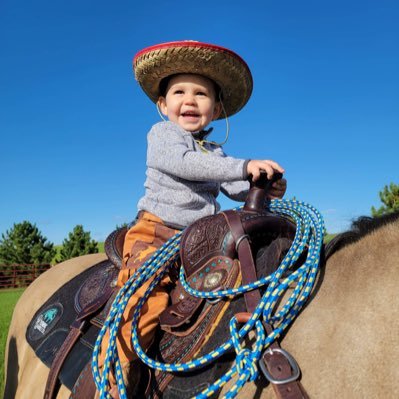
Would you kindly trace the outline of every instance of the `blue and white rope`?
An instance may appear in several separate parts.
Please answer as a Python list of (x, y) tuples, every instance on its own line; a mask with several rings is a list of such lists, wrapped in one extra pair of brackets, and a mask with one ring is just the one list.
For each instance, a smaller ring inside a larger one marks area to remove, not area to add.
[[(311, 205), (295, 200), (272, 200), (268, 209), (272, 212), (291, 219), (297, 224), (296, 233), (291, 247), (278, 268), (274, 273), (253, 283), (241, 287), (210, 292), (197, 291), (191, 288), (185, 279), (183, 266), (180, 271), (180, 280), (185, 290), (191, 295), (202, 298), (220, 298), (231, 297), (267, 285), (265, 292), (250, 319), (239, 330), (235, 318), (230, 321), (231, 339), (204, 356), (185, 363), (166, 364), (149, 358), (138, 343), (137, 325), (141, 309), (150, 294), (170, 268), (178, 256), (181, 233), (177, 234), (156, 251), (154, 255), (129, 279), (116, 296), (109, 315), (97, 339), (93, 353), (92, 366), (95, 382), (101, 398), (111, 398), (109, 391), (109, 381), (110, 369), (114, 366), (120, 399), (127, 399), (120, 363), (117, 355), (116, 338), (121, 319), (129, 299), (144, 283), (153, 278), (149, 287), (138, 303), (133, 314), (132, 325), (132, 342), (134, 349), (141, 360), (150, 367), (167, 372), (183, 372), (202, 367), (234, 348), (237, 354), (236, 361), (230, 370), (216, 382), (199, 394), (195, 398), (208, 398), (236, 375), (238, 375), (236, 382), (228, 391), (225, 398), (234, 398), (247, 381), (253, 380), (258, 374), (257, 365), (262, 353), (293, 321), (306, 302), (313, 288), (319, 267), (320, 253), (323, 241), (324, 223), (320, 213)], [(109, 340), (103, 369), (100, 376), (98, 364), (99, 353), (103, 337), (109, 329)], [(241, 341), (254, 327), (256, 331), (256, 341), (253, 348), (249, 349), (242, 348)], [(306, 248), (307, 256), (303, 265), (284, 278), (284, 272), (289, 271), (296, 262)], [(282, 307), (273, 315), (277, 304), (292, 283), (297, 284)], [(273, 331), (267, 336), (261, 320), (273, 325)]]

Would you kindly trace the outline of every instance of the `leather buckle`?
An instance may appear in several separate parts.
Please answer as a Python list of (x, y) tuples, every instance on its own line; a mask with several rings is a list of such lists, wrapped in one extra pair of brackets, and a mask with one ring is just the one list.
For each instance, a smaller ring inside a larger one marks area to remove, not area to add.
[(259, 364), (265, 378), (273, 384), (278, 385), (289, 383), (295, 381), (299, 378), (300, 374), (300, 370), (298, 365), (296, 361), (293, 356), (288, 353), (288, 352), (281, 348), (276, 348), (272, 349), (270, 347), (267, 351), (272, 357), (274, 354), (274, 352), (278, 353), (284, 356), (288, 362), (292, 370), (292, 374), (289, 378), (281, 379), (274, 378), (268, 370), (263, 356), (259, 361)]

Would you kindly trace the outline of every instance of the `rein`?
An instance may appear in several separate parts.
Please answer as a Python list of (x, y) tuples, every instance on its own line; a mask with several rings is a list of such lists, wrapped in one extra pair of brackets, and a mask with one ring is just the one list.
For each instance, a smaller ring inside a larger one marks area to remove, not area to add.
[[(265, 293), (249, 318), (232, 317), (230, 324), (231, 339), (208, 354), (185, 363), (166, 364), (149, 358), (138, 343), (137, 325), (141, 309), (151, 292), (169, 270), (178, 256), (181, 233), (180, 231), (155, 252), (151, 259), (144, 263), (119, 291), (114, 301), (109, 314), (98, 336), (93, 352), (92, 367), (95, 383), (102, 399), (110, 399), (108, 378), (112, 367), (114, 368), (120, 399), (127, 398), (119, 359), (117, 353), (116, 338), (121, 319), (128, 301), (133, 293), (146, 281), (155, 276), (147, 291), (138, 303), (133, 315), (132, 326), (132, 344), (139, 358), (149, 367), (168, 372), (185, 372), (200, 368), (214, 361), (232, 348), (237, 352), (236, 361), (229, 371), (195, 397), (203, 399), (212, 396), (237, 374), (238, 378), (235, 383), (229, 390), (224, 398), (235, 398), (246, 382), (255, 380), (259, 374), (258, 363), (265, 375), (265, 367), (261, 358), (264, 351), (271, 351), (270, 346), (294, 320), (306, 302), (314, 286), (320, 263), (320, 254), (323, 242), (324, 224), (322, 217), (318, 211), (310, 205), (296, 200), (272, 200), (268, 205), (268, 210), (279, 215), (293, 219), (296, 224), (296, 233), (291, 247), (276, 271), (270, 275), (255, 282), (236, 288), (210, 292), (198, 291), (191, 288), (185, 279), (184, 268), (180, 268), (180, 281), (187, 292), (196, 297), (216, 300), (220, 298), (233, 297), (267, 285)], [(101, 343), (107, 329), (110, 330), (109, 344), (106, 353), (104, 366), (101, 376), (99, 371), (98, 360)], [(253, 349), (244, 348), (241, 343), (246, 335), (255, 328), (256, 340)], [(275, 313), (275, 307), (293, 282), (297, 284), (283, 306)], [(306, 260), (297, 270), (290, 272), (291, 268), (299, 258), (306, 248), (307, 252)], [(268, 335), (262, 322), (272, 325), (272, 330)], [(288, 277), (283, 274), (290, 271)]]

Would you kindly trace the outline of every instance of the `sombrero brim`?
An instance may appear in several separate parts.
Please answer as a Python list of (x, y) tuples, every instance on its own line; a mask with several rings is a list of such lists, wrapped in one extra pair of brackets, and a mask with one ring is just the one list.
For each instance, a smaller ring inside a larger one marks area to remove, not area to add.
[(228, 116), (235, 114), (245, 105), (251, 96), (253, 85), (252, 75), (247, 65), (240, 56), (228, 49), (215, 45), (193, 41), (179, 41), (160, 44), (146, 48), (137, 53), (133, 61), (134, 75), (144, 91), (155, 104), (160, 96), (159, 87), (161, 80), (173, 74), (186, 73), (198, 74), (213, 80), (222, 90), (224, 108)]

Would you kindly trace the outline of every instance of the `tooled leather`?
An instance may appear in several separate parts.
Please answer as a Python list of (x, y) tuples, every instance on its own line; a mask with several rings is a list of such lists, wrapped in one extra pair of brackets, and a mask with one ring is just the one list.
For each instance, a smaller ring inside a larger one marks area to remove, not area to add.
[[(232, 269), (233, 261), (230, 257), (224, 256), (219, 255), (211, 258), (200, 268), (196, 272), (192, 274), (188, 280), (189, 285), (193, 288), (197, 290), (204, 291), (215, 291), (218, 287), (225, 286)], [(212, 280), (209, 281), (209, 277), (216, 273), (219, 279), (212, 284)]]
[[(182, 237), (180, 254), (183, 266), (187, 276), (190, 276), (209, 259), (218, 254), (224, 255), (234, 258), (236, 254), (234, 242), (230, 233), (228, 225), (222, 214), (218, 214), (200, 219), (186, 229)], [(295, 234), (295, 225), (281, 217), (267, 212), (257, 213), (244, 211), (239, 213), (245, 233), (251, 236), (251, 241), (255, 246), (259, 241), (263, 246), (266, 242), (270, 242), (278, 236), (293, 238)]]
[(221, 309), (222, 305), (221, 302), (215, 306), (207, 305), (206, 314), (202, 321), (196, 327), (191, 334), (180, 335), (177, 339), (175, 334), (171, 333), (165, 333), (160, 343), (160, 351), (162, 354), (162, 358), (168, 363), (179, 362), (187, 356), (195, 347), (199, 346), (199, 340), (205, 333), (209, 323), (207, 323), (217, 311)]
[(198, 310), (201, 305), (203, 301), (201, 298), (190, 296), (188, 296), (176, 304), (170, 306), (164, 311), (159, 315), (160, 324), (161, 328), (166, 331), (170, 332), (172, 328), (176, 328), (181, 326), (189, 322), (193, 314)]
[(187, 314), (192, 312), (198, 305), (196, 304), (200, 301), (195, 300), (199, 298), (192, 297), (188, 297), (187, 299), (178, 303), (175, 308), (177, 312), (181, 313), (182, 314)]
[(119, 290), (115, 290), (110, 297), (110, 298), (106, 304), (100, 312), (91, 319), (91, 323), (101, 329), (102, 328), (107, 317), (109, 313), (115, 298)]
[(127, 231), (127, 227), (123, 227), (114, 231), (107, 237), (104, 245), (104, 249), (107, 256), (110, 261), (119, 269), (121, 269), (122, 265), (123, 249), (124, 239)]
[(79, 313), (97, 298), (101, 297), (104, 292), (109, 290), (113, 291), (116, 284), (116, 280), (118, 273), (118, 269), (112, 265), (107, 266), (107, 267), (99, 269), (93, 273), (87, 278), (79, 289), (75, 296), (74, 306), (77, 313)]
[[(191, 328), (190, 334), (181, 337), (173, 334), (165, 334), (161, 340), (159, 348), (160, 354), (162, 354), (162, 360), (167, 363), (176, 362), (185, 362), (191, 360), (196, 353), (198, 353), (205, 344), (210, 330), (214, 327), (214, 323), (217, 318), (221, 317), (222, 311), (225, 305), (224, 301), (219, 302), (219, 303), (212, 305), (207, 304), (207, 311), (202, 314), (201, 317), (200, 322)], [(161, 371), (157, 371), (155, 374), (157, 390), (158, 390), (162, 393), (173, 378), (173, 374)], [(154, 394), (154, 398), (161, 397)]]
[[(209, 265), (216, 256), (232, 261), (236, 255), (235, 243), (228, 224), (222, 213), (200, 219), (186, 229), (182, 236), (180, 252), (183, 267), (190, 286), (196, 290), (207, 291), (218, 288), (205, 289), (206, 268), (213, 269)], [(236, 212), (246, 234), (250, 235), (254, 245), (258, 242), (272, 241), (277, 235), (290, 236), (295, 232), (295, 227), (280, 217), (266, 212), (259, 213), (249, 212)], [(164, 330), (169, 331), (173, 328), (187, 324), (200, 307), (201, 303), (197, 300), (188, 298), (188, 294), (179, 289), (179, 296), (175, 302), (161, 314), (160, 319)], [(219, 264), (214, 270), (220, 269)], [(176, 300), (176, 294), (173, 299)], [(223, 281), (219, 285), (223, 285)]]
[(174, 304), (178, 302), (184, 298), (187, 294), (179, 280), (177, 280), (176, 285), (173, 289), (170, 294), (170, 301), (173, 305)]
[[(202, 291), (212, 291), (227, 287), (226, 282), (230, 280), (228, 275), (233, 273), (232, 267), (233, 261), (227, 257), (217, 256), (209, 260), (188, 279), (188, 284), (194, 289)], [(188, 293), (182, 294), (182, 298), (174, 304), (168, 307), (160, 316), (160, 323), (163, 330), (170, 332), (172, 328), (176, 328), (188, 323), (202, 305), (203, 299), (189, 295)]]
[[(210, 332), (215, 328), (215, 324), (217, 320), (225, 317), (226, 307), (226, 301), (222, 300), (215, 304), (211, 305), (206, 302), (206, 309), (201, 313), (200, 320), (192, 329), (189, 334), (182, 338), (174, 336), (174, 334), (165, 334), (161, 340), (159, 353), (162, 355), (162, 360), (170, 362), (184, 362), (190, 360), (195, 356), (205, 354), (201, 352), (206, 345), (210, 337)], [(173, 374), (161, 371), (155, 373), (156, 386), (155, 391), (153, 394), (154, 399), (162, 397), (158, 392), (163, 392), (174, 378)], [(234, 264), (233, 269), (235, 273), (233, 286), (236, 287), (241, 283), (241, 278), (239, 272), (239, 264), (238, 260), (234, 260)], [(236, 302), (236, 297), (232, 300)], [(228, 302), (232, 301), (229, 299)]]
[[(183, 300), (177, 304), (169, 307), (160, 315), (161, 328), (168, 333), (178, 336), (189, 336), (196, 327), (201, 324), (206, 315), (216, 305), (211, 305), (203, 299), (193, 297), (186, 292)], [(224, 287), (233, 287), (236, 283), (239, 273), (239, 263), (236, 261), (231, 261), (227, 258), (223, 258), (225, 262), (230, 262), (229, 272), (223, 269), (225, 263), (222, 262), (218, 264), (219, 270), (224, 270), (226, 273), (223, 283)], [(179, 303), (188, 301), (190, 297), (198, 310), (200, 304), (205, 304), (204, 305), (199, 315), (193, 308), (188, 311), (189, 304), (186, 309), (186, 313), (181, 312), (180, 315), (185, 319), (176, 321), (173, 315), (170, 314), (170, 311), (177, 308), (176, 307)], [(194, 288), (200, 289), (203, 284), (204, 283), (200, 281)], [(175, 352), (175, 356), (179, 356), (178, 351), (182, 349), (177, 348), (177, 352)], [(183, 329), (178, 329), (176, 328), (185, 325)], [(225, 301), (221, 299), (221, 303), (225, 303)], [(194, 315), (195, 313), (195, 320), (192, 320)], [(199, 299), (199, 304), (195, 301)]]
[(206, 217), (199, 220), (185, 230), (182, 238), (180, 254), (183, 266), (187, 277), (190, 277), (198, 268), (202, 266), (203, 262), (215, 255), (223, 252), (223, 242), (228, 231), (228, 227), (222, 215), (218, 214), (217, 215)]
[[(223, 306), (227, 300), (222, 300), (216, 304), (211, 304), (203, 299), (204, 305), (200, 315), (197, 316), (195, 320), (191, 320), (191, 324), (186, 326), (184, 330), (170, 331), (164, 335), (163, 339), (167, 339), (168, 334), (182, 337), (183, 336), (189, 336), (198, 326), (202, 324), (203, 320), (207, 318), (207, 313), (212, 313), (216, 317), (219, 313), (214, 313), (214, 309), (219, 307), (217, 305), (221, 304)], [(232, 287), (236, 284), (239, 274), (239, 265), (237, 261), (234, 261), (231, 268), (231, 272), (226, 276), (225, 285), (227, 287)], [(179, 352), (182, 349), (178, 347), (181, 345), (176, 339), (175, 343), (177, 348), (172, 350), (171, 355), (175, 358), (175, 362), (180, 361), (182, 356)], [(193, 347), (194, 341), (188, 344), (188, 349)], [(168, 355), (162, 352), (163, 357)], [(161, 342), (161, 348), (162, 346), (162, 340)]]

